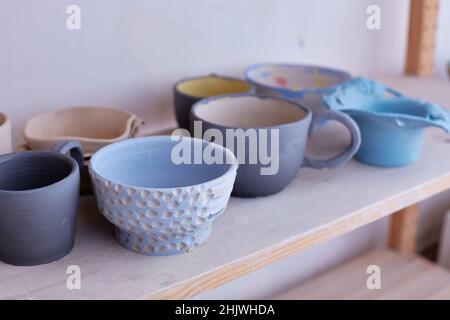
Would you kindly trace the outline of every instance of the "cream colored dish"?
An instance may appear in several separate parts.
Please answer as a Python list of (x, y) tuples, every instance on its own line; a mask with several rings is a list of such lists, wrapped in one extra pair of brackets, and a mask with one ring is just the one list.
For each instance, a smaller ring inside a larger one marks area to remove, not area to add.
[(143, 121), (135, 115), (118, 109), (101, 107), (92, 107), (75, 107), (57, 110), (49, 113), (41, 114), (29, 120), (26, 124), (24, 130), (24, 137), (29, 148), (32, 149), (47, 149), (53, 145), (56, 141), (65, 140), (76, 140), (80, 142), (85, 152), (85, 157), (90, 157), (101, 148), (109, 144), (136, 136)]

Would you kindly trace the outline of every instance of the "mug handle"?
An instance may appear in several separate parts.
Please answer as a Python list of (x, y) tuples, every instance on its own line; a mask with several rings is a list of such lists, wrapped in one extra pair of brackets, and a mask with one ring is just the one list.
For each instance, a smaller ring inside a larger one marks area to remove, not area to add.
[(132, 115), (128, 120), (127, 125), (130, 129), (129, 136), (130, 138), (139, 137), (139, 132), (141, 128), (141, 126), (145, 124), (145, 121), (135, 115)]
[(359, 128), (355, 121), (350, 117), (343, 113), (332, 110), (321, 112), (314, 115), (310, 130), (313, 131), (318, 124), (323, 124), (327, 120), (333, 120), (341, 123), (351, 132), (351, 143), (342, 153), (330, 159), (321, 160), (305, 157), (303, 165), (305, 167), (310, 167), (315, 169), (332, 168), (345, 164), (350, 160), (359, 149), (361, 142), (361, 136)]
[(78, 141), (70, 140), (63, 140), (58, 142), (49, 150), (56, 152), (72, 157), (72, 158), (77, 162), (80, 172), (83, 167), (84, 161), (84, 153), (81, 145)]

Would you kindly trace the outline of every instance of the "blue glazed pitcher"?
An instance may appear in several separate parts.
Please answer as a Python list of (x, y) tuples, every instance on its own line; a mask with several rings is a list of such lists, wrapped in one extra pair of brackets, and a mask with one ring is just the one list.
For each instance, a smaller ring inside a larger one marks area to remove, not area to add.
[(423, 144), (425, 129), (429, 127), (438, 127), (450, 132), (450, 112), (436, 105), (404, 96), (400, 93), (377, 82), (362, 78), (356, 78), (350, 81), (340, 85), (331, 94), (324, 96), (324, 101), (330, 109), (345, 112), (355, 120), (359, 126), (362, 139), (360, 148), (355, 157), (359, 161), (372, 165), (384, 167), (394, 167), (405, 166), (413, 163), (419, 158)]

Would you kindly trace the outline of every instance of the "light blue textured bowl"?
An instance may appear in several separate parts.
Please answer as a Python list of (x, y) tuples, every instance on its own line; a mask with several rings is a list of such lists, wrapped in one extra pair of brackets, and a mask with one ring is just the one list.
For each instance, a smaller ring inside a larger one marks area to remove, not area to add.
[(426, 128), (431, 127), (438, 127), (448, 132), (450, 128), (450, 115), (448, 111), (436, 105), (423, 101), (406, 97), (400, 93), (377, 82), (363, 78), (356, 78), (351, 81), (338, 86), (333, 93), (325, 96), (324, 100), (330, 109), (345, 112), (355, 120), (361, 130), (361, 145), (354, 158), (360, 161), (372, 165), (384, 167), (397, 167), (404, 166), (414, 163), (420, 157)]
[(223, 164), (176, 164), (172, 161), (171, 154), (174, 147), (181, 142), (173, 141), (170, 136), (158, 136), (132, 139), (112, 144), (99, 150), (91, 159), (90, 172), (98, 205), (101, 212), (115, 227), (115, 236), (119, 243), (126, 248), (142, 254), (151, 255), (170, 255), (186, 252), (205, 243), (211, 233), (212, 221), (218, 217), (225, 209), (232, 190), (236, 175), (237, 161), (232, 152), (216, 144), (193, 138), (182, 138), (191, 144), (191, 152), (211, 148), (216, 152), (221, 152), (226, 160)]

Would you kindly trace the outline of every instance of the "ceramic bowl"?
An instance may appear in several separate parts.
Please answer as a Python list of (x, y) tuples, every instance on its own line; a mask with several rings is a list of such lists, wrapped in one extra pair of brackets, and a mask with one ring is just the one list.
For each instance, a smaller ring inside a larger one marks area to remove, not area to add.
[(356, 78), (348, 82), (340, 85), (332, 93), (325, 96), (324, 100), (330, 109), (346, 113), (356, 121), (361, 131), (361, 146), (355, 156), (356, 159), (367, 164), (383, 167), (397, 167), (409, 165), (417, 161), (421, 153), (426, 128), (437, 127), (450, 132), (450, 113), (445, 109), (433, 104), (404, 96), (400, 93), (378, 82), (363, 78)]
[(85, 151), (85, 156), (89, 157), (98, 150), (106, 145), (132, 137), (136, 135), (140, 126), (144, 122), (133, 114), (118, 109), (97, 107), (73, 107), (39, 115), (29, 120), (25, 125), (24, 134), (25, 140), (31, 150), (47, 149), (52, 146), (55, 142), (63, 140), (74, 140), (79, 141)]
[(226, 161), (222, 164), (177, 164), (173, 161), (172, 152), (182, 143), (169, 136), (157, 136), (153, 137), (136, 138), (110, 145), (100, 150), (91, 159), (90, 172), (100, 212), (115, 226), (115, 236), (119, 243), (126, 248), (142, 254), (151, 255), (170, 255), (185, 252), (204, 244), (211, 233), (212, 223), (225, 209), (232, 190), (236, 175), (237, 161), (232, 152), (216, 144), (193, 138), (183, 138), (183, 143), (187, 143), (190, 151), (210, 149), (221, 153)]
[(352, 78), (350, 74), (344, 71), (321, 67), (308, 65), (288, 64), (259, 64), (248, 67), (245, 71), (245, 79), (255, 87), (257, 93), (293, 100), (307, 107), (314, 112), (318, 112), (326, 109), (322, 100), (322, 96), (330, 91), (333, 87), (342, 82), (348, 81)]
[(189, 118), (191, 109), (194, 104), (204, 98), (228, 94), (249, 92), (253, 91), (253, 87), (245, 81), (240, 79), (215, 75), (213, 75), (190, 78), (181, 80), (174, 85), (174, 94), (175, 114), (179, 127), (185, 129), (189, 130)]

